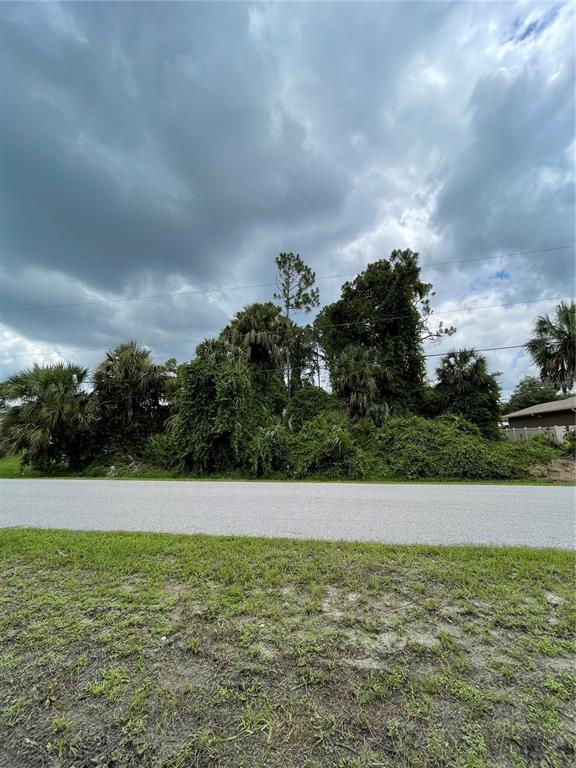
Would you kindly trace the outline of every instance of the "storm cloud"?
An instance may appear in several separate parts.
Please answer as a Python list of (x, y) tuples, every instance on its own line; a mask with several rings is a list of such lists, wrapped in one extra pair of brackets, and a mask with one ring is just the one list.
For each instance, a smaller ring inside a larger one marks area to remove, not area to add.
[[(240, 305), (270, 297), (274, 256), (281, 250), (297, 250), (321, 277), (355, 273), (398, 246), (418, 250), (424, 263), (470, 259), (470, 263), (430, 267), (424, 273), (437, 289), (434, 305), (440, 319), (457, 324), (459, 335), (443, 345), (503, 346), (525, 341), (536, 313), (552, 310), (555, 300), (461, 313), (455, 309), (574, 294), (574, 250), (547, 250), (574, 243), (574, 12), (569, 4), (491, 3), (117, 3), (1, 3), (0, 7), (2, 264), (0, 274), (0, 377), (36, 360), (75, 359), (92, 366), (109, 345), (132, 336), (152, 348), (155, 358), (190, 359), (198, 339), (217, 333)], [(505, 390), (530, 369), (526, 356), (514, 350), (489, 354), (492, 366), (502, 371)], [(324, 302), (336, 297), (341, 279), (318, 280)], [(510, 257), (506, 254), (540, 249), (541, 253)], [(138, 301), (137, 297), (181, 293)]]

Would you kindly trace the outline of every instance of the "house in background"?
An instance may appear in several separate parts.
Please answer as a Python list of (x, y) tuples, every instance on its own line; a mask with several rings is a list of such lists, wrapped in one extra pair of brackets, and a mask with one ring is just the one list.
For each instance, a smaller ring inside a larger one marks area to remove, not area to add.
[(513, 441), (530, 438), (539, 435), (547, 435), (559, 441), (563, 440), (567, 432), (576, 428), (576, 396), (571, 396), (563, 400), (534, 405), (504, 416), (503, 421), (509, 425), (505, 430), (506, 436)]

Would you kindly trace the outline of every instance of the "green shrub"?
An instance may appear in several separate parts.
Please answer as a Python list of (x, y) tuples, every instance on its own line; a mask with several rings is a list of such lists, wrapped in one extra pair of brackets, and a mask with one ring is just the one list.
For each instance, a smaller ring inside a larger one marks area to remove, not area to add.
[(564, 453), (570, 457), (576, 458), (576, 429), (570, 431), (566, 436), (563, 442), (562, 447)]
[(327, 412), (319, 415), (304, 424), (300, 432), (292, 437), (292, 448), (290, 462), (297, 477), (304, 477), (310, 475), (320, 475), (328, 477), (343, 477), (358, 478), (365, 477), (368, 472), (369, 463), (364, 453), (356, 445), (349, 430), (349, 425), (345, 414), (334, 412)]
[(251, 470), (256, 477), (268, 476), (276, 471), (280, 471), (285, 468), (288, 459), (290, 444), (290, 437), (288, 431), (281, 422), (277, 421), (266, 426), (262, 426), (257, 429), (251, 443)]
[(477, 427), (458, 417), (445, 416), (434, 419), (411, 416), (405, 418), (391, 419), (378, 433), (378, 443), (385, 476), (401, 479), (435, 478), (442, 479), (519, 479), (528, 476), (530, 467), (536, 463), (549, 460), (559, 455), (559, 449), (545, 438), (514, 444), (503, 439), (496, 441), (487, 441), (481, 435)]
[(285, 409), (285, 417), (290, 430), (295, 432), (299, 431), (305, 423), (325, 412), (343, 410), (337, 398), (323, 389), (306, 382), (294, 394)]
[(173, 432), (169, 430), (167, 431), (153, 434), (148, 440), (144, 449), (143, 455), (144, 461), (154, 467), (165, 469), (174, 469), (178, 467), (178, 458), (175, 443), (175, 437)]
[(522, 472), (522, 476), (527, 476), (531, 467), (539, 463), (546, 463), (562, 455), (562, 446), (547, 437), (542, 436), (520, 442), (514, 443), (507, 440), (503, 440), (493, 445), (494, 452), (503, 466), (511, 465), (517, 471)]
[(178, 469), (203, 474), (249, 468), (251, 459), (249, 449), (251, 438), (261, 424), (265, 423), (267, 417), (266, 406), (257, 396), (249, 370), (245, 364), (214, 359), (197, 358), (191, 363), (181, 368), (181, 385), (178, 403), (178, 412), (173, 425), (173, 441), (176, 458), (175, 465)]

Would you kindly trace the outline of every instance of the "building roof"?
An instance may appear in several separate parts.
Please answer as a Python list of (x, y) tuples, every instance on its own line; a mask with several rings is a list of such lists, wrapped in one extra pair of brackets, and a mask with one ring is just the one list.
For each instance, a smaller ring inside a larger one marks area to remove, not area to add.
[(527, 408), (506, 415), (502, 418), (507, 419), (513, 417), (538, 415), (576, 409), (576, 395), (561, 400), (533, 405)]

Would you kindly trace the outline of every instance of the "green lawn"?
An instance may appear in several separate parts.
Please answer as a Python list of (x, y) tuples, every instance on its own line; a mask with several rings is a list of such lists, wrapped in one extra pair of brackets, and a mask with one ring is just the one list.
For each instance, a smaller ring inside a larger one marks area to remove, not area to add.
[(366, 767), (459, 766), (572, 766), (575, 756), (572, 699), (576, 685), (574, 630), (574, 553), (517, 549), (410, 547), (196, 536), (79, 533), (12, 529), (0, 531), (0, 749), (6, 766), (144, 766), (170, 768), (221, 766), (260, 768), (314, 766)]

